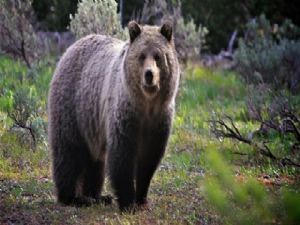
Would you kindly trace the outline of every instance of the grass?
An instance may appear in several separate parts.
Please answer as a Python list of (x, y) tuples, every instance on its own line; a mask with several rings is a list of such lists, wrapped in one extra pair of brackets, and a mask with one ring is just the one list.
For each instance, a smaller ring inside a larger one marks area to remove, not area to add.
[[(174, 121), (173, 129), (166, 154), (152, 181), (149, 193), (150, 205), (149, 210), (139, 211), (135, 215), (125, 214), (119, 214), (116, 203), (110, 206), (96, 205), (87, 208), (65, 207), (59, 205), (55, 202), (53, 182), (51, 175), (50, 157), (47, 148), (47, 143), (41, 143), (33, 152), (28, 145), (20, 143), (16, 135), (8, 131), (11, 123), (4, 112), (0, 112), (0, 223), (29, 224), (220, 224), (222, 219), (221, 215), (211, 207), (205, 197), (205, 185), (207, 177), (211, 177), (211, 165), (207, 163), (206, 151), (210, 149), (216, 149), (221, 152), (224, 158), (232, 163), (234, 172), (241, 177), (251, 177), (258, 180), (268, 174), (270, 180), (276, 177), (284, 177), (279, 185), (275, 186), (276, 190), (284, 186), (296, 189), (300, 186), (296, 181), (298, 170), (278, 168), (270, 162), (258, 166), (250, 156), (240, 156), (232, 154), (233, 151), (241, 151), (251, 153), (252, 149), (248, 146), (228, 140), (216, 140), (210, 132), (208, 122), (214, 114), (225, 112), (232, 115), (239, 128), (244, 132), (257, 128), (259, 125), (247, 119), (245, 108), (245, 97), (246, 93), (245, 86), (234, 73), (213, 71), (197, 67), (189, 67), (183, 74), (180, 90), (177, 99), (177, 112)], [(106, 182), (105, 187), (105, 193), (111, 193), (110, 186)], [(43, 84), (50, 78), (39, 78)], [(46, 72), (54, 69), (45, 67)], [(41, 90), (45, 91), (46, 87)]]

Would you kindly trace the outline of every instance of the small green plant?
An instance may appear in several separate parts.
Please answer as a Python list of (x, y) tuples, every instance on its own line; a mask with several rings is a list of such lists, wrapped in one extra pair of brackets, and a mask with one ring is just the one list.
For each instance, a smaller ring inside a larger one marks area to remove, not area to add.
[(204, 185), (204, 194), (206, 199), (212, 207), (218, 214), (223, 224), (250, 224), (296, 224), (299, 219), (299, 212), (300, 196), (298, 192), (282, 190), (278, 196), (265, 188), (264, 186), (254, 179), (250, 179), (244, 178), (244, 180), (240, 179), (233, 175), (231, 167), (226, 163), (224, 158), (215, 149), (209, 149), (206, 153), (206, 159), (209, 170)]
[(127, 39), (127, 34), (121, 25), (120, 21), (120, 17), (117, 11), (117, 4), (115, 0), (81, 0), (78, 4), (77, 12), (74, 16), (70, 15), (70, 30), (75, 34), (78, 39), (89, 34), (94, 34), (92, 33), (99, 34), (108, 35), (122, 39)]

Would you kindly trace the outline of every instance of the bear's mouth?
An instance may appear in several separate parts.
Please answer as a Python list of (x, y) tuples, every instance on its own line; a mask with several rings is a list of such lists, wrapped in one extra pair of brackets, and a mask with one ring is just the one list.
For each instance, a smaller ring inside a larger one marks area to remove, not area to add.
[(143, 90), (148, 94), (153, 95), (159, 91), (159, 86), (157, 85), (148, 85), (144, 84), (143, 86)]

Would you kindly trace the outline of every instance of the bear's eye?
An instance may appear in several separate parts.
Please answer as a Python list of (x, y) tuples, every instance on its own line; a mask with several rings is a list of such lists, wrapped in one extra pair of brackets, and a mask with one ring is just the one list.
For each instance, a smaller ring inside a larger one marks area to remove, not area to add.
[(161, 58), (159, 54), (155, 54), (154, 57), (155, 61), (158, 62), (159, 62)]
[(146, 57), (144, 53), (142, 53), (139, 57), (139, 59), (140, 61), (144, 61)]

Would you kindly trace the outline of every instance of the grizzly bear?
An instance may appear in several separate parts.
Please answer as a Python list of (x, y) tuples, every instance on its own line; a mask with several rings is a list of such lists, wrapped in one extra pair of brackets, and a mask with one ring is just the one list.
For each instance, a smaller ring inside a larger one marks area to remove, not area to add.
[(89, 205), (94, 202), (102, 201), (109, 203), (111, 198), (100, 195), (104, 180), (106, 170), (117, 199), (118, 204), (121, 211), (131, 210), (147, 203), (147, 194), (150, 182), (161, 159), (164, 154), (171, 127), (175, 104), (175, 98), (178, 88), (180, 71), (172, 33), (172, 26), (168, 21), (161, 26), (142, 26), (132, 20), (128, 25), (130, 39), (126, 42), (103, 35), (90, 35), (79, 40), (69, 47), (60, 60), (55, 71), (51, 84), (49, 95), (48, 109), (49, 119), (49, 143), (52, 154), (52, 168), (58, 203), (69, 205)]

